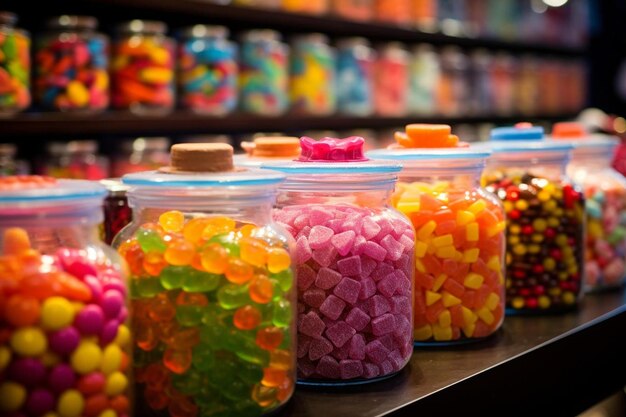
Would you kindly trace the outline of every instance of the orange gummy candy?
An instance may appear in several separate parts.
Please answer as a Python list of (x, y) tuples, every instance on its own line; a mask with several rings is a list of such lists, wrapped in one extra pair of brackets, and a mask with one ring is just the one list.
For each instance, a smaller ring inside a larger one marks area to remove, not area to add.
[(239, 308), (236, 311), (233, 318), (233, 323), (238, 329), (243, 330), (251, 330), (255, 328), (260, 324), (262, 317), (260, 311), (253, 306), (247, 305)]
[(2, 250), (3, 254), (12, 255), (18, 255), (27, 250), (31, 248), (30, 240), (28, 234), (25, 229), (21, 228), (13, 227), (15, 228), (8, 228), (4, 231), (3, 240), (3, 246)]
[(229, 258), (228, 262), (228, 266), (225, 272), (227, 280), (235, 284), (243, 284), (251, 280), (254, 274), (254, 271), (252, 267), (240, 259), (238, 258)]
[(253, 280), (250, 284), (249, 290), (250, 298), (255, 302), (262, 304), (266, 304), (270, 302), (272, 298), (273, 294), (273, 285), (269, 278), (265, 277), (267, 276), (260, 275)]
[(283, 337), (283, 332), (280, 328), (276, 327), (268, 327), (259, 330), (256, 335), (256, 344), (261, 348), (266, 350), (271, 351), (275, 349), (282, 343)]

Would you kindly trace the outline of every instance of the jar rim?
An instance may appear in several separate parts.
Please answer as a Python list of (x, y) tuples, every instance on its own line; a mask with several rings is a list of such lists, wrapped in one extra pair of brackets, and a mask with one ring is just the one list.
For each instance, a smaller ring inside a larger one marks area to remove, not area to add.
[(69, 15), (60, 15), (49, 19), (46, 23), (46, 26), (50, 29), (85, 29), (92, 30), (96, 29), (98, 25), (98, 21), (95, 17), (91, 16)]
[(117, 26), (117, 32), (124, 34), (164, 34), (167, 32), (168, 28), (167, 24), (161, 21), (135, 19), (130, 21), (124, 22)]
[(26, 188), (7, 190), (0, 190), (0, 204), (3, 211), (5, 208), (16, 209), (26, 209), (31, 207), (31, 205), (39, 205), (54, 206), (66, 203), (70, 201), (84, 201), (93, 200), (95, 204), (100, 204), (106, 194), (106, 188), (96, 182), (84, 180), (68, 180), (57, 180), (54, 186), (35, 188)]
[(197, 173), (166, 173), (158, 171), (146, 171), (137, 173), (127, 174), (122, 177), (122, 182), (127, 185), (133, 186), (133, 190), (129, 190), (130, 194), (136, 189), (184, 188), (189, 190), (198, 189), (220, 188), (225, 187), (231, 188), (235, 187), (258, 186), (279, 184), (285, 180), (285, 175), (279, 172), (262, 169), (240, 169), (235, 171), (214, 173), (201, 172)]
[(229, 36), (230, 32), (228, 28), (224, 26), (220, 25), (208, 25), (199, 24), (191, 26), (181, 29), (181, 36), (192, 38), (226, 38)]

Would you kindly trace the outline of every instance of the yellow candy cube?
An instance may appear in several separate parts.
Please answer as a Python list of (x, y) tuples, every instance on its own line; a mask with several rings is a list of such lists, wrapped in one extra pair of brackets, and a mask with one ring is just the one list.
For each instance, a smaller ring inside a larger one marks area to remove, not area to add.
[(498, 306), (500, 302), (500, 298), (496, 293), (492, 292), (488, 296), (486, 300), (485, 305), (489, 310), (493, 310)]
[(424, 341), (429, 339), (433, 336), (433, 332), (431, 326), (427, 324), (423, 326), (414, 330), (414, 339), (418, 341)]
[(422, 241), (425, 240), (430, 237), (432, 233), (433, 233), (437, 226), (436, 222), (432, 220), (428, 221), (428, 222), (421, 226), (417, 232), (417, 239)]
[(461, 304), (462, 300), (451, 294), (445, 291), (442, 294), (442, 302), (445, 307), (450, 307), (452, 306)]
[(451, 325), (451, 314), (449, 310), (444, 310), (439, 314), (438, 319), (439, 326), (444, 327), (450, 327)]
[(429, 306), (433, 304), (443, 297), (442, 296), (442, 295), (438, 293), (430, 291), (426, 291), (426, 305)]
[(476, 262), (479, 256), (480, 250), (477, 248), (471, 248), (473, 249), (468, 249), (463, 252), (462, 257), (462, 262), (467, 263), (471, 263)]
[(471, 272), (465, 277), (464, 282), (464, 286), (471, 289), (478, 289), (482, 285), (484, 280), (483, 276), (480, 275), (476, 273)]
[(499, 257), (497, 256), (493, 256), (488, 260), (487, 265), (488, 269), (495, 271), (500, 271), (501, 269), (501, 264), (500, 266), (501, 261)]
[(475, 323), (478, 319), (478, 317), (473, 311), (468, 308), (464, 306), (462, 306), (462, 311), (464, 322), (466, 325)]
[(470, 223), (475, 221), (475, 216), (473, 212), (460, 210), (456, 212), (456, 221), (458, 226), (464, 226)]
[(432, 245), (433, 245), (438, 248), (448, 246), (452, 246), (454, 242), (453, 237), (450, 233), (445, 235), (439, 236), (432, 239)]
[(476, 312), (479, 318), (483, 321), (488, 325), (494, 324), (495, 318), (492, 312), (485, 306), (484, 306), (478, 310)]
[(396, 208), (403, 213), (407, 214), (419, 211), (420, 207), (420, 205), (419, 201), (404, 200), (400, 200), (398, 203)]
[(416, 241), (415, 244), (415, 256), (419, 258), (420, 258), (424, 257), (429, 246), (425, 243), (420, 241)]
[(432, 327), (433, 335), (435, 340), (438, 341), (448, 341), (452, 340), (452, 328), (448, 326), (449, 327), (443, 327), (435, 323)]
[(433, 291), (437, 291), (441, 288), (443, 284), (446, 280), (447, 279), (447, 275), (445, 274), (440, 274), (435, 280), (433, 286)]
[(467, 210), (475, 215), (481, 212), (486, 208), (486, 204), (485, 200), (480, 199), (482, 200), (478, 200), (469, 206)]
[(462, 327), (462, 330), (465, 336), (469, 338), (471, 338), (472, 337), (475, 330), (476, 325), (473, 323), (469, 324), (468, 324)]
[(474, 222), (470, 223), (466, 226), (466, 237), (467, 241), (478, 241), (479, 237), (479, 227), (478, 223)]
[(445, 246), (443, 247), (437, 248), (435, 255), (440, 258), (445, 259), (454, 258), (457, 251), (456, 250), (453, 246)]

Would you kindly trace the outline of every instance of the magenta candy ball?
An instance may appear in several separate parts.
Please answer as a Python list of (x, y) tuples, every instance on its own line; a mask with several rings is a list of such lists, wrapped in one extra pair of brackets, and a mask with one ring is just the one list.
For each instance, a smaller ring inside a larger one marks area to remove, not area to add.
[(86, 259), (78, 258), (72, 262), (68, 262), (65, 267), (65, 271), (73, 275), (82, 280), (87, 276), (97, 276), (98, 274), (96, 268), (85, 260)]
[(109, 289), (103, 293), (100, 305), (103, 311), (107, 318), (117, 318), (121, 309), (124, 305), (124, 299), (122, 295), (118, 290), (114, 289)]
[(105, 345), (111, 343), (117, 336), (119, 326), (119, 322), (115, 319), (113, 319), (106, 322), (100, 335), (100, 340), (101, 344)]
[(98, 335), (102, 331), (104, 324), (104, 314), (100, 306), (91, 304), (81, 309), (75, 319), (74, 324), (82, 335)]
[(50, 348), (55, 352), (62, 355), (67, 355), (74, 351), (77, 347), (80, 341), (80, 334), (78, 330), (74, 327), (70, 326), (57, 331), (51, 334), (49, 337)]
[(28, 397), (26, 404), (26, 409), (29, 415), (34, 416), (40, 416), (45, 414), (53, 410), (56, 402), (53, 394), (49, 391), (44, 389), (39, 388), (32, 391)]
[(36, 386), (42, 381), (43, 381), (46, 375), (46, 370), (44, 365), (38, 359), (30, 358), (21, 358), (14, 361), (9, 368), (9, 375), (14, 381), (19, 383), (28, 387)]
[(119, 275), (108, 274), (103, 276), (103, 283), (104, 281), (103, 289), (105, 292), (109, 290), (117, 290), (125, 298), (127, 293), (125, 286), (123, 282), (119, 277)]
[(102, 300), (103, 292), (102, 284), (99, 279), (91, 275), (86, 275), (83, 280), (84, 282), (89, 288), (91, 290), (92, 296), (91, 302), (100, 304)]
[(126, 307), (122, 307), (122, 309), (121, 309), (117, 319), (121, 323), (125, 322), (128, 317), (128, 310)]
[(71, 388), (75, 385), (76, 381), (76, 375), (74, 371), (70, 365), (66, 364), (57, 364), (51, 371), (49, 375), (47, 380), (48, 386), (54, 393), (58, 394)]

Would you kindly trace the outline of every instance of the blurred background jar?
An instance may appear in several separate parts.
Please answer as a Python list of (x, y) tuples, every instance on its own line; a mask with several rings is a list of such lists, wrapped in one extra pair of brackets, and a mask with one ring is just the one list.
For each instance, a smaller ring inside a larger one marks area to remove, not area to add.
[(375, 0), (375, 18), (379, 21), (385, 23), (403, 26), (407, 26), (411, 24), (411, 0)]
[(14, 27), (18, 16), (10, 12), (0, 11), (0, 116), (13, 114), (27, 108), (31, 103), (30, 86), (30, 36), (28, 32)]
[(339, 17), (351, 20), (362, 21), (369, 21), (372, 19), (374, 10), (374, 0), (332, 0), (331, 2), (332, 12)]
[(339, 112), (346, 114), (364, 116), (371, 114), (373, 110), (373, 74), (374, 52), (365, 38), (350, 38), (339, 40), (337, 47), (337, 80), (336, 85), (338, 108)]
[(539, 83), (537, 71), (537, 64), (536, 59), (530, 56), (522, 56), (520, 61), (518, 82), (516, 84), (517, 90), (515, 95), (516, 107), (516, 111), (523, 115), (532, 115), (536, 113), (536, 106), (539, 93), (538, 89)]
[(436, 32), (438, 24), (437, 19), (438, 8), (437, 5), (437, 0), (411, 0), (411, 12), (412, 24), (413, 22), (419, 31), (431, 33)]
[(438, 95), (438, 103), (439, 113), (445, 116), (458, 116), (468, 113), (469, 93), (469, 84), (468, 75), (469, 64), (467, 56), (456, 46), (449, 46), (442, 49), (441, 54), (441, 74)]
[(111, 175), (114, 177), (120, 177), (125, 174), (156, 169), (169, 163), (169, 139), (165, 137), (141, 137), (133, 140), (129, 140), (122, 142), (117, 153), (112, 163), (112, 170)]
[(0, 144), (0, 177), (12, 175), (25, 175), (29, 173), (29, 164), (25, 161), (16, 159), (17, 148), (14, 144), (10, 144)]
[(318, 15), (326, 14), (329, 9), (329, 0), (282, 0), (282, 9), (286, 11), (291, 12)]
[(229, 32), (225, 26), (196, 25), (183, 30), (181, 42), (178, 47), (178, 84), (179, 102), (181, 107), (197, 113), (213, 115), (226, 115), (235, 109), (237, 104), (237, 45), (227, 39)]
[(494, 110), (497, 115), (510, 115), (514, 112), (515, 104), (514, 95), (515, 91), (514, 86), (515, 75), (514, 75), (517, 63), (511, 56), (505, 53), (499, 53), (494, 58), (491, 67), (491, 77)]
[(441, 70), (439, 56), (432, 46), (427, 44), (422, 44), (415, 47), (410, 58), (409, 73), (410, 78), (409, 111), (411, 114), (422, 115), (430, 115), (436, 113), (437, 107), (437, 87), (439, 80)]
[(281, 0), (234, 0), (233, 3), (234, 5), (241, 6), (256, 7), (260, 8), (275, 9), (279, 8), (281, 5)]
[(167, 27), (165, 23), (157, 21), (132, 20), (118, 26), (113, 51), (113, 57), (111, 73), (113, 83), (112, 98), (113, 108), (121, 110), (128, 110), (136, 114), (158, 115), (167, 114), (173, 109), (175, 102), (174, 78), (175, 58), (175, 44), (174, 40), (166, 36)]
[(407, 107), (409, 87), (409, 59), (408, 52), (401, 43), (396, 42), (392, 42), (385, 45), (379, 50), (378, 57), (375, 64), (374, 87), (375, 96), (374, 94), (375, 111), (378, 115), (385, 116), (401, 116), (407, 114)]
[(98, 150), (98, 143), (93, 140), (78, 140), (66, 142), (52, 142), (48, 144), (47, 149), (48, 153), (42, 165), (39, 169), (41, 175), (46, 175), (58, 178), (100, 180), (109, 177), (109, 160), (104, 156), (97, 154)]
[(95, 31), (98, 24), (96, 17), (63, 15), (49, 19), (46, 25), (47, 31), (37, 38), (37, 51), (35, 57), (35, 85), (37, 104), (44, 109), (62, 111), (73, 111), (93, 113), (106, 109), (109, 104), (109, 81), (108, 66), (109, 44), (108, 37)]

